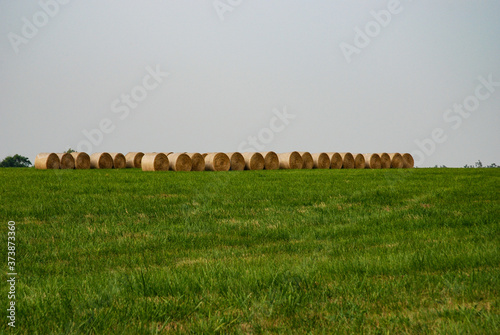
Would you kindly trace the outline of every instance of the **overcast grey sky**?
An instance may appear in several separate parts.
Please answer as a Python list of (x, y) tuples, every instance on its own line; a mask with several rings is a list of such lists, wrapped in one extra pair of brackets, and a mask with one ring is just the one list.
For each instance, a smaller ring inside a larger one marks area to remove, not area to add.
[(0, 1), (0, 158), (18, 153), (29, 157), (33, 163), (37, 152), (60, 152), (70, 147), (93, 152), (166, 151), (204, 152), (249, 149), (289, 151), (413, 152), (419, 166), (462, 166), (480, 159), (485, 163), (500, 162), (500, 1), (350, 1), (273, 0), (111, 1), (44, 0), (40, 1)]

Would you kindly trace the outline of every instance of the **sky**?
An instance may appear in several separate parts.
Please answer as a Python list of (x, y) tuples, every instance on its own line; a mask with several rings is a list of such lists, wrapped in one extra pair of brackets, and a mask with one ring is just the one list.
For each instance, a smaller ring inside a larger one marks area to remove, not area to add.
[(0, 1), (0, 159), (15, 154), (26, 156), (33, 162), (38, 152), (62, 152), (69, 148), (89, 152), (178, 152), (289, 151), (370, 153), (375, 152), (410, 152), (419, 167), (439, 165), (459, 167), (481, 160), (483, 164), (500, 163), (500, 1), (351, 1), (283, 0), (99, 1), (42, 0), (38, 1)]

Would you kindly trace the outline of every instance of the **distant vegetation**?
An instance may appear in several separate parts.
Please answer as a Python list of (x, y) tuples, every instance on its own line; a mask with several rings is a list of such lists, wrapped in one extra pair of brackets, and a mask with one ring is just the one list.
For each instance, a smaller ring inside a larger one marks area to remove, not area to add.
[(486, 166), (483, 166), (482, 162), (479, 160), (473, 165), (465, 165), (464, 168), (495, 168), (500, 167), (494, 163), (491, 164)]
[[(472, 165), (467, 165), (467, 164), (462, 168), (496, 168), (500, 167), (494, 163), (491, 164), (486, 166), (483, 166), (482, 162), (479, 160), (477, 162)], [(448, 168), (447, 166), (443, 165), (435, 165), (434, 168)]]
[(0, 163), (0, 167), (28, 167), (32, 164), (28, 158), (17, 154), (16, 155), (7, 157), (1, 162)]

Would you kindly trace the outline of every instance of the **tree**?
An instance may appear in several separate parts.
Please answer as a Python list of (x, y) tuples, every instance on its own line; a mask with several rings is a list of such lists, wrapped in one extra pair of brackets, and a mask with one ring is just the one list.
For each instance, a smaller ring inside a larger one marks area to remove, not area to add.
[(69, 153), (76, 152), (76, 151), (70, 148), (64, 153)]
[(1, 162), (0, 163), (0, 167), (28, 167), (32, 164), (28, 158), (17, 154), (16, 155), (7, 157)]

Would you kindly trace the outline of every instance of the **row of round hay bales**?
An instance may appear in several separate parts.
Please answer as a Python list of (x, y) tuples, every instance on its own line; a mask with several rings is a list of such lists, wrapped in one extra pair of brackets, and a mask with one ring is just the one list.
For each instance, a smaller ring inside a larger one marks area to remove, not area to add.
[(114, 153), (100, 152), (98, 153), (94, 153), (90, 155), (90, 168), (95, 169), (111, 169), (113, 168), (118, 169), (122, 169), (127, 167), (127, 163), (126, 158), (123, 154), (119, 153)]
[(281, 169), (357, 169), (404, 168), (414, 168), (414, 162), (413, 157), (408, 152), (402, 155), (398, 153), (384, 153), (354, 154), (347, 152), (311, 153), (305, 152), (291, 152), (279, 155)]
[(411, 154), (387, 153), (354, 154), (347, 152), (330, 152), (326, 153), (292, 152), (278, 154), (273, 151), (268, 152), (233, 152), (229, 153), (215, 152), (202, 154), (198, 153), (175, 153), (171, 152), (155, 153), (130, 152), (126, 155), (119, 153), (109, 153), (103, 152), (90, 155), (83, 152), (63, 153), (39, 153), (35, 160), (35, 168), (40, 169), (102, 169), (141, 168), (145, 171), (223, 171), (295, 169), (352, 169), (411, 168), (415, 165)]
[(86, 153), (82, 152), (73, 152), (71, 153), (40, 153), (36, 156), (35, 161), (35, 168), (38, 169), (89, 169), (91, 164), (90, 156)]
[(95, 153), (89, 156), (86, 152), (72, 152), (70, 153), (39, 153), (35, 159), (35, 169), (88, 169), (92, 168), (101, 169), (109, 169), (114, 168), (119, 169), (127, 167), (127, 159), (122, 153)]

